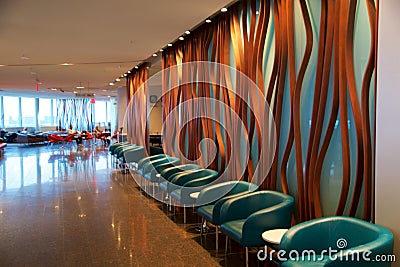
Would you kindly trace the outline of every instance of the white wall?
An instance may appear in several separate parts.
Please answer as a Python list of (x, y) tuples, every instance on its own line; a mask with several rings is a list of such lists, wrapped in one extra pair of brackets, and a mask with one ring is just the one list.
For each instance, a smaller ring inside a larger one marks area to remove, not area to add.
[(400, 201), (400, 97), (400, 36), (398, 32), (400, 25), (400, 18), (399, 14), (400, 6), (400, 1), (396, 0), (379, 1), (380, 6), (379, 23), (377, 81), (377, 112), (376, 161), (376, 223), (386, 227), (392, 231), (395, 235), (395, 249), (397, 262), (391, 266), (400, 266), (400, 213), (397, 208)]
[(123, 132), (126, 132), (127, 127), (126, 126), (126, 121), (124, 121), (125, 114), (127, 106), (127, 93), (125, 85), (124, 87), (117, 88), (117, 117), (118, 115), (117, 120), (118, 129), (117, 129), (118, 131), (120, 127), (124, 127)]
[(158, 103), (156, 106), (152, 107), (150, 114), (149, 129), (149, 133), (152, 134), (157, 133), (161, 133), (162, 131), (162, 108), (161, 103)]

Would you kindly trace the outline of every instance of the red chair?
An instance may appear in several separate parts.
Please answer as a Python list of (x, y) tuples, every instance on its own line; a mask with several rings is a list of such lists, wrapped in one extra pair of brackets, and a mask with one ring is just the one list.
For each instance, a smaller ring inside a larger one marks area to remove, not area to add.
[(70, 148), (72, 144), (75, 140), (75, 135), (73, 134), (69, 134), (68, 136), (63, 139), (64, 143), (67, 143), (69, 148)]
[(58, 145), (63, 143), (63, 139), (62, 137), (55, 134), (51, 134), (47, 136), (49, 143), (50, 147), (53, 147), (54, 144)]

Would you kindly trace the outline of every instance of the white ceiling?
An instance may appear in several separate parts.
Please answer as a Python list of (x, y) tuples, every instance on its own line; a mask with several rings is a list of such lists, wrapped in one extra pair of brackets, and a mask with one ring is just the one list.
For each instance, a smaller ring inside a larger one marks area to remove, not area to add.
[[(94, 93), (98, 96), (116, 95), (116, 87), (125, 85), (125, 79), (113, 86), (108, 85), (112, 81), (152, 55), (156, 51), (175, 40), (187, 30), (193, 28), (233, 0), (149, 0), (145, 1), (132, 0), (0, 0), (0, 65), (6, 65), (0, 67), (0, 89), (3, 94), (22, 91), (36, 95), (36, 82), (39, 82), (39, 95), (59, 94), (72, 97), (75, 90), (85, 93)], [(58, 65), (66, 62), (75, 64), (72, 66), (64, 66)], [(54, 92), (49, 88), (58, 88), (65, 92)], [(79, 85), (86, 86), (84, 90), (75, 89)]]

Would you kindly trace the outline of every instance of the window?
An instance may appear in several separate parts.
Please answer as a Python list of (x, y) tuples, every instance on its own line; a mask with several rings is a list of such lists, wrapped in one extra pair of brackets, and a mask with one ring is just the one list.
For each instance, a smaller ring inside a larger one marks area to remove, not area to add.
[(107, 106), (105, 101), (96, 101), (95, 105), (94, 103), (95, 109), (95, 124), (98, 125), (107, 126)]
[(3, 97), (4, 111), (4, 126), (7, 127), (18, 127), (20, 126), (19, 121), (19, 98), (17, 97), (13, 97), (5, 96)]
[(53, 126), (53, 115), (55, 115), (56, 114), (52, 114), (52, 99), (45, 99), (41, 98), (40, 100), (39, 98), (39, 107), (38, 118), (39, 126)]
[(21, 98), (21, 108), (22, 126), (25, 127), (36, 127), (36, 109), (35, 98)]

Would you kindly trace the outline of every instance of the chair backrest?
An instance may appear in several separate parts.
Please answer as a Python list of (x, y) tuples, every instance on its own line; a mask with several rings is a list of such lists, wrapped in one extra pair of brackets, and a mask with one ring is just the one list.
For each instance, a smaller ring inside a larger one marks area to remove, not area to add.
[(193, 170), (175, 174), (171, 179), (171, 183), (181, 186), (190, 181), (195, 179), (207, 176), (218, 176), (218, 172), (210, 169), (195, 169), (197, 170)]
[(147, 165), (148, 162), (156, 160), (160, 158), (170, 157), (168, 155), (164, 154), (158, 154), (156, 155), (151, 156), (141, 159), (138, 163), (138, 169), (142, 169), (145, 165)]
[(143, 166), (143, 173), (147, 173), (151, 172), (159, 165), (167, 163), (174, 164), (179, 164), (180, 160), (179, 158), (167, 156), (168, 157), (163, 157), (153, 160), (149, 161), (148, 163)]
[(347, 249), (369, 243), (379, 239), (382, 234), (391, 235), (390, 231), (382, 227), (356, 218), (341, 216), (335, 216), (331, 217), (326, 217), (304, 222), (294, 226), (286, 233), (282, 240), (281, 244), (282, 248), (286, 250), (286, 244), (289, 242), (291, 250), (299, 240), (303, 239), (303, 243), (307, 248), (312, 249), (317, 253), (319, 253), (330, 248), (339, 250), (341, 249), (338, 245), (339, 240), (345, 240), (346, 246), (341, 248), (347, 248)]
[(170, 178), (174, 175), (178, 173), (185, 172), (183, 171), (196, 170), (200, 169), (202, 168), (198, 165), (194, 164), (182, 164), (184, 165), (172, 166), (166, 168), (160, 172), (162, 178), (168, 181), (170, 181)]
[(200, 191), (200, 193), (196, 202), (196, 205), (199, 206), (203, 205), (210, 204), (224, 197), (241, 193), (246, 192), (252, 192), (257, 190), (258, 186), (254, 184), (244, 181), (228, 181), (226, 182), (218, 183), (207, 187)]

